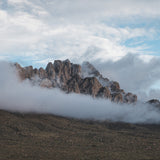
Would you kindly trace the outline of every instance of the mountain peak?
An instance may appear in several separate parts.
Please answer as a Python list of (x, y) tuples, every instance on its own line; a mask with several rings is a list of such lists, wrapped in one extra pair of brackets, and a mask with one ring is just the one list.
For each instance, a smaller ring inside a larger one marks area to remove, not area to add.
[(20, 65), (16, 63), (15, 66), (17, 68), (19, 75), (22, 80), (28, 79), (34, 84), (38, 84), (42, 87), (55, 88), (55, 87), (59, 88), (67, 93), (73, 92), (76, 93), (90, 95), (93, 97), (109, 99), (114, 102), (127, 103), (133, 103), (137, 101), (137, 96), (131, 93), (127, 93), (122, 89), (120, 87), (119, 83), (115, 81), (111, 81), (107, 78), (102, 75), (91, 63), (87, 62), (83, 62), (82, 66), (78, 65), (80, 64), (75, 64), (71, 63), (67, 58), (65, 61), (57, 60), (53, 61), (55, 63), (49, 62), (44, 70), (43, 68), (37, 69), (35, 68), (34, 70), (32, 66), (24, 67), (24, 68), (20, 66)]

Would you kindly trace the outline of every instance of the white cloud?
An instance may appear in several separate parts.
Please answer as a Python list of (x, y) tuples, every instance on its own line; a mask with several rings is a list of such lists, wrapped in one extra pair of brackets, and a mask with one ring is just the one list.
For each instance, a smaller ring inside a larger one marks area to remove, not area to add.
[(102, 1), (94, 0), (75, 0), (77, 1), (71, 0), (62, 0), (61, 3), (57, 0), (47, 0), (46, 6), (48, 7), (48, 11), (53, 15), (57, 16), (59, 18), (65, 18), (68, 20), (82, 21), (95, 20), (98, 18), (103, 19), (110, 17), (115, 17), (119, 18), (123, 17), (128, 18), (132, 18), (133, 16), (144, 17), (158, 17), (160, 14), (159, 10), (160, 4), (159, 0), (148, 1), (144, 0), (138, 1), (140, 0), (111, 0), (113, 1), (107, 0), (100, 0)]
[[(117, 19), (115, 24), (119, 22), (118, 17), (125, 18), (125, 21), (136, 15), (139, 17), (149, 17), (153, 15), (159, 15), (159, 2), (157, 1), (152, 2), (148, 1), (131, 1), (133, 0), (126, 1), (122, 0), (118, 1), (99, 1), (95, 0), (91, 1), (77, 0), (78, 1), (68, 0), (63, 1), (53, 0), (46, 0), (45, 2), (41, 0), (8, 0), (8, 8), (4, 9), (0, 9), (0, 45), (0, 56), (15, 56), (28, 56), (40, 62), (46, 59), (64, 59), (68, 58), (74, 61), (79, 62), (85, 60), (86, 56), (91, 61), (98, 59), (102, 61), (110, 59), (117, 60), (125, 55), (129, 52), (136, 53), (146, 53), (146, 46), (141, 44), (147, 39), (153, 39), (156, 37), (158, 30), (153, 26), (147, 28), (143, 27), (131, 27), (133, 26), (118, 27), (111, 21), (107, 22), (110, 18)], [(139, 45), (128, 47), (125, 42), (131, 39), (137, 39), (136, 42), (140, 42)]]
[(0, 22), (3, 27), (0, 29), (1, 35), (1, 42), (2, 46), (0, 50), (5, 52), (10, 51), (15, 52), (16, 55), (30, 53), (29, 57), (30, 56), (36, 56), (36, 52), (37, 54), (42, 56), (47, 52), (49, 57), (45, 58), (50, 58), (55, 56), (56, 54), (58, 58), (69, 58), (72, 60), (80, 59), (82, 61), (87, 57), (83, 57), (84, 54), (89, 54), (91, 48), (92, 48), (92, 52), (95, 56), (88, 57), (94, 60), (97, 58), (104, 60), (110, 58), (117, 59), (117, 57), (121, 57), (127, 54), (127, 52), (137, 52), (143, 48), (136, 50), (136, 48), (128, 48), (119, 43), (123, 42), (128, 39), (136, 37), (150, 36), (153, 31), (151, 30), (146, 31), (146, 30), (142, 28), (138, 29), (122, 28), (124, 29), (111, 27), (101, 24), (86, 25), (72, 24), (69, 25), (63, 24), (57, 26), (47, 24), (33, 16), (23, 12), (17, 12), (16, 15), (10, 15), (6, 13), (8, 12), (3, 12), (2, 21)]
[(20, 4), (28, 4), (29, 3), (30, 5), (29, 1), (25, 0), (8, 0), (8, 3), (13, 4), (17, 4), (15, 5)]

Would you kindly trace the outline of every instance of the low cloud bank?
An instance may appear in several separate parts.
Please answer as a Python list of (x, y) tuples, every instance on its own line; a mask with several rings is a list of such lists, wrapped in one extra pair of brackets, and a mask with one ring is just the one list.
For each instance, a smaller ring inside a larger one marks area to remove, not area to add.
[(93, 99), (92, 97), (83, 95), (75, 94), (66, 94), (61, 91), (57, 89), (50, 89), (42, 88), (35, 86), (33, 86), (27, 81), (20, 83), (17, 77), (15, 70), (9, 64), (4, 62), (0, 62), (0, 74), (1, 72), (0, 81), (0, 109), (12, 111), (27, 112), (44, 113), (48, 113), (53, 114), (70, 117), (86, 119), (105, 120), (119, 121), (133, 123), (160, 123), (160, 111), (153, 107), (144, 104), (130, 105), (124, 105), (113, 103), (108, 100), (100, 99)]

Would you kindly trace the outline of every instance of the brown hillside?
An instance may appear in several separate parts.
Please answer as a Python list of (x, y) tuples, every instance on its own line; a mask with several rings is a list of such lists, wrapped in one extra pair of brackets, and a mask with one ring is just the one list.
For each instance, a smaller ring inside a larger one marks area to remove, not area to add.
[(66, 118), (50, 115), (26, 114), (12, 113), (0, 110), (0, 160), (159, 160), (160, 154), (160, 125), (137, 125), (121, 123), (105, 122), (99, 122), (83, 120), (79, 120)]

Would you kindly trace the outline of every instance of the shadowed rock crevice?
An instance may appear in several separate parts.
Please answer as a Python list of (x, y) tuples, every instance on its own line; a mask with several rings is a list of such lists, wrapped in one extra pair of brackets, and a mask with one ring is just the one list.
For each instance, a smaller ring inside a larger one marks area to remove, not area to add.
[(119, 83), (115, 81), (111, 81), (107, 78), (100, 74), (100, 72), (91, 64), (88, 62), (84, 62), (81, 67), (81, 65), (71, 63), (68, 59), (64, 61), (56, 60), (55, 59), (54, 63), (49, 62), (44, 70), (43, 68), (37, 69), (35, 68), (34, 70), (32, 66), (24, 67), (24, 68), (20, 66), (20, 65), (16, 63), (15, 65), (21, 79), (22, 80), (29, 79), (34, 85), (37, 84), (41, 86), (42, 87), (52, 88), (56, 87), (59, 88), (67, 93), (72, 93), (70, 92), (85, 94), (90, 95), (93, 97), (109, 99), (114, 102), (121, 103), (135, 103), (137, 100), (137, 96), (131, 93), (127, 93), (122, 89), (120, 87)]

